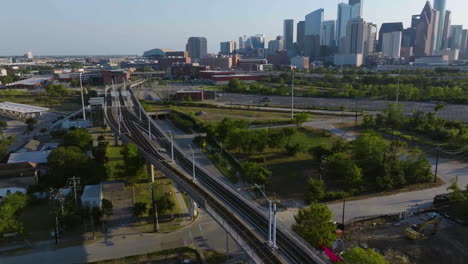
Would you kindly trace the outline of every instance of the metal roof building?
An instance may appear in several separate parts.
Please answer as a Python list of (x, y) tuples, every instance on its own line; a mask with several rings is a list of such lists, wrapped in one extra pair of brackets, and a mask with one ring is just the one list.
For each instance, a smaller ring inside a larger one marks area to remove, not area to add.
[(48, 160), (48, 158), (51, 152), (50, 150), (46, 151), (38, 151), (19, 153), (11, 153), (7, 163), (15, 163), (30, 162), (38, 164), (46, 164)]
[(54, 78), (51, 76), (45, 76), (41, 77), (35, 77), (11, 83), (6, 85), (7, 88), (14, 89), (32, 89), (39, 88), (44, 85), (50, 82)]
[(31, 117), (41, 116), (43, 112), (45, 112), (49, 111), (49, 108), (35, 106), (23, 104), (14, 103), (10, 102), (4, 102), (0, 103), (0, 115), (2, 115), (10, 117), (26, 118)]

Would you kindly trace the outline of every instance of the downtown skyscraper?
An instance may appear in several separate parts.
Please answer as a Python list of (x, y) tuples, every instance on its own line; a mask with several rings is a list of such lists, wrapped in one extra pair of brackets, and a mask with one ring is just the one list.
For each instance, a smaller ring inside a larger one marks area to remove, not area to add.
[(439, 11), (439, 17), (437, 25), (437, 33), (435, 37), (435, 49), (439, 50), (444, 48), (443, 47), (443, 43), (444, 27), (446, 12), (446, 0), (434, 0), (434, 9), (438, 11)]
[(294, 20), (292, 19), (285, 19), (283, 25), (283, 30), (284, 44), (284, 48), (289, 50), (290, 49), (293, 47), (294, 41)]

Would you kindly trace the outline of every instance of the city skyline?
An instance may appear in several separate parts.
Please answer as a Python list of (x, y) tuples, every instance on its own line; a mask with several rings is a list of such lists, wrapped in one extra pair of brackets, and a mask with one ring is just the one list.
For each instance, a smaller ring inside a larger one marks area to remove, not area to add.
[[(265, 34), (268, 42), (283, 34), (283, 20), (294, 19), (294, 26), (309, 13), (320, 8), (325, 8), (324, 20), (336, 19), (338, 3), (347, 1), (314, 2), (298, 0), (293, 7), (284, 8), (280, 1), (268, 1), (260, 0), (253, 3), (242, 0), (235, 6), (230, 6), (227, 11), (225, 1), (200, 0), (195, 3), (177, 0), (170, 3), (160, 4), (145, 0), (113, 2), (109, 8), (109, 0), (104, 0), (94, 3), (87, 2), (78, 4), (71, 1), (49, 0), (38, 2), (30, 0), (22, 0), (5, 3), (5, 10), (22, 10), (16, 13), (3, 16), (0, 20), (4, 25), (14, 25), (5, 28), (2, 32), (7, 37), (2, 39), (0, 47), (0, 56), (22, 55), (29, 50), (38, 55), (141, 55), (143, 51), (155, 48), (169, 48), (175, 50), (184, 50), (188, 38), (192, 36), (206, 37), (208, 41), (208, 53), (218, 53), (220, 42), (238, 40), (239, 36), (261, 34)], [(420, 0), (396, 0), (391, 3), (383, 3), (377, 0), (366, 0), (364, 4), (364, 20), (379, 25), (388, 22), (403, 22), (405, 28), (410, 26), (411, 15), (419, 14), (426, 1)], [(463, 10), (467, 10), (468, 2), (460, 0), (448, 0), (446, 9), (452, 11), (452, 25), (468, 25), (468, 18), (463, 16)], [(244, 8), (248, 2), (249, 9)]]

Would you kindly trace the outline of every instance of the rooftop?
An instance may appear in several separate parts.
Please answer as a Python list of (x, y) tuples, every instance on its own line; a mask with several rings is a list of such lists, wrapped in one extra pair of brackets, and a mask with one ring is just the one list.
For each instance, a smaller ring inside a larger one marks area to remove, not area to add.
[(1, 103), (0, 104), (0, 110), (2, 110), (18, 112), (25, 114), (34, 113), (44, 112), (49, 111), (49, 108), (47, 108), (35, 106), (23, 104), (14, 103), (10, 102), (3, 102)]
[(41, 164), (47, 163), (49, 155), (50, 155), (51, 151), (33, 151), (35, 152), (14, 153), (11, 154), (9, 158), (7, 163), (15, 163), (30, 162), (34, 163)]
[(22, 85), (34, 85), (39, 83), (39, 84), (45, 81), (48, 81), (52, 79), (52, 77), (50, 76), (45, 76), (43, 77), (35, 77), (23, 80), (22, 80), (8, 84), (5, 86)]
[(97, 198), (100, 200), (101, 195), (102, 191), (102, 186), (100, 185), (86, 185), (84, 188), (84, 190), (81, 197), (82, 201), (84, 202), (89, 199), (93, 199)]

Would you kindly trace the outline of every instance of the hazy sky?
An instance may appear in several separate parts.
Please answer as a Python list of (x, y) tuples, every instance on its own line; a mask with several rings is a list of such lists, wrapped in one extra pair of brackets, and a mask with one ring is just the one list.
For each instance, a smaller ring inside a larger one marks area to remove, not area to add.
[[(205, 36), (208, 40), (209, 52), (219, 52), (219, 41), (237, 40), (240, 35), (266, 34), (269, 40), (281, 35), (283, 19), (292, 18), (296, 21), (303, 19), (306, 14), (319, 8), (325, 8), (325, 19), (336, 19), (337, 7), (339, 0), (226, 0), (0, 0), (2, 13), (0, 17), (0, 55), (21, 55), (30, 50), (36, 55), (77, 55), (100, 54), (104, 55), (119, 54), (142, 54), (143, 51), (154, 48), (168, 48), (178, 50), (185, 49), (186, 39), (191, 36)], [(426, 1), (422, 0), (364, 0), (364, 19), (379, 25), (384, 22), (404, 22), (405, 27), (409, 26), (411, 15), (420, 13)], [(465, 24), (468, 28), (468, 0), (447, 0), (447, 8), (453, 11), (452, 24)]]

